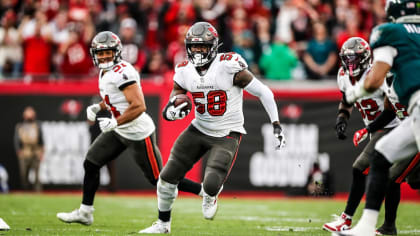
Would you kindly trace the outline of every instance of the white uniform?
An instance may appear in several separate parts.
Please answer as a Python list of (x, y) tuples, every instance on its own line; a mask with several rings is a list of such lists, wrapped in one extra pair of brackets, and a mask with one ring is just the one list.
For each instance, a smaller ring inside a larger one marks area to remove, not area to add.
[[(379, 89), (372, 94), (362, 98), (359, 98), (355, 103), (355, 105), (359, 110), (362, 116), (365, 126), (367, 126), (375, 120), (381, 113), (384, 109), (384, 91)], [(337, 82), (340, 90), (344, 92), (349, 87), (355, 86), (359, 83), (363, 83), (366, 77), (366, 76), (370, 69), (366, 70), (358, 81), (354, 81), (352, 82), (350, 78), (348, 73), (342, 68), (340, 68), (337, 78)], [(396, 118), (386, 125), (385, 128), (392, 128), (397, 126), (401, 123), (398, 118)]]
[(187, 61), (179, 64), (175, 67), (174, 81), (182, 88), (188, 91), (192, 94), (195, 106), (195, 118), (191, 124), (204, 134), (215, 137), (222, 137), (227, 135), (232, 131), (245, 134), (246, 132), (243, 126), (244, 120), (242, 108), (243, 98), (243, 89), (233, 84), (234, 74), (248, 67), (244, 59), (239, 54), (231, 53), (219, 53), (209, 67), (206, 73), (202, 77), (197, 71), (193, 64)]
[(405, 119), (408, 115), (406, 107), (399, 102), (399, 99), (391, 83), (389, 86), (387, 82), (386, 79), (380, 89), (385, 92), (386, 95), (391, 103), (393, 107), (393, 109), (397, 116), (401, 121)]
[[(113, 117), (117, 118), (125, 112), (129, 105), (121, 89), (134, 82), (138, 84), (141, 90), (139, 73), (134, 68), (131, 64), (125, 61), (122, 61), (115, 65), (111, 70), (107, 71), (101, 70), (99, 74), (99, 86), (100, 94), (107, 107), (111, 112)], [(117, 127), (115, 131), (123, 137), (132, 140), (141, 140), (151, 135), (155, 129), (154, 123), (150, 116), (146, 113), (142, 113), (141, 115), (132, 121)]]

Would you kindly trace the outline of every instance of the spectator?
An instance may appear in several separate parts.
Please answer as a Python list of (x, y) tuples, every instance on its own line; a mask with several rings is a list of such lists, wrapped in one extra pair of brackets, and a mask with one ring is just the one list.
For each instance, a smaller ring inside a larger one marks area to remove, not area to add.
[(26, 77), (30, 79), (34, 76), (48, 76), (51, 71), (52, 46), (50, 43), (50, 36), (48, 33), (46, 28), (47, 20), (46, 16), (41, 12), (37, 11), (34, 18), (30, 18), (30, 16), (25, 16), (19, 28), (23, 41), (24, 63), (23, 72), (29, 77)]
[(254, 37), (251, 31), (247, 30), (246, 30), (242, 32), (242, 34), (236, 37), (236, 42), (233, 48), (233, 51), (239, 54), (244, 58), (248, 65), (251, 72), (255, 74), (259, 74), (258, 63), (254, 47)]
[(355, 15), (352, 17), (347, 19), (346, 22), (346, 29), (337, 35), (337, 40), (336, 40), (338, 48), (342, 48), (341, 47), (346, 40), (352, 37), (360, 37), (366, 40), (368, 40), (368, 39), (365, 34), (361, 31), (359, 29), (359, 24), (356, 15)]
[(298, 59), (294, 52), (289, 48), (287, 44), (277, 41), (270, 46), (270, 48), (264, 51), (262, 56), (260, 59), (259, 64), (261, 68), (264, 72), (266, 78), (274, 80), (288, 80), (292, 79), (291, 73), (293, 69), (298, 63)]
[(16, 16), (12, 10), (8, 10), (1, 19), (0, 36), (0, 78), (3, 78), (2, 74), (11, 74), (15, 77), (19, 75), (21, 70), (22, 62), (22, 49), (20, 37), (18, 30), (14, 27)]
[(166, 73), (169, 69), (166, 63), (165, 64), (164, 56), (160, 50), (155, 50), (150, 53), (150, 54), (144, 69), (142, 73), (149, 75), (153, 75), (160, 76)]
[(169, 67), (172, 68), (177, 64), (187, 59), (187, 55), (184, 42), (186, 34), (189, 28), (187, 26), (183, 27), (179, 27), (178, 30), (177, 40), (170, 43), (166, 51), (166, 58), (169, 64)]
[(146, 62), (146, 54), (144, 50), (140, 46), (142, 42), (142, 35), (138, 34), (136, 28), (137, 30), (137, 25), (136, 21), (132, 18), (126, 18), (121, 21), (120, 30), (120, 36), (123, 47), (122, 52), (122, 59), (128, 62), (134, 66), (136, 70), (140, 72), (144, 66)]
[(313, 39), (309, 41), (306, 51), (303, 56), (303, 60), (305, 65), (306, 73), (310, 79), (318, 80), (332, 73), (335, 67), (337, 62), (336, 49), (334, 42), (330, 40), (327, 36), (327, 31), (325, 25), (319, 22), (313, 25), (313, 29), (314, 35)]
[(62, 9), (64, 10), (59, 11), (58, 13), (52, 21), (48, 24), (49, 30), (51, 33), (52, 42), (57, 45), (63, 43), (68, 40), (70, 34), (67, 26), (68, 22), (68, 10)]
[[(16, 153), (19, 161), (21, 182), (22, 188), (26, 190), (30, 189), (34, 190), (38, 192), (42, 190), (42, 187), (39, 178), (39, 166), (43, 156), (43, 139), (40, 124), (36, 120), (36, 113), (33, 107), (29, 106), (24, 109), (23, 116), (23, 122), (17, 124), (15, 130), (15, 137), (14, 135)], [(29, 183), (29, 173), (32, 169), (35, 177), (33, 186)]]
[(61, 65), (60, 64), (61, 73), (66, 76), (75, 78), (81, 75), (90, 76), (93, 69), (93, 65), (86, 42), (83, 35), (83, 29), (81, 24), (73, 22), (74, 23), (69, 24), (69, 37), (67, 41), (59, 46), (59, 53), (63, 58)]

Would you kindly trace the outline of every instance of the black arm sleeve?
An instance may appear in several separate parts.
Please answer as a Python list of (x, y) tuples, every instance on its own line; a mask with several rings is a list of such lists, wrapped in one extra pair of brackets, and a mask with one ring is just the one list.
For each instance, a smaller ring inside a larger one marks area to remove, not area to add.
[(394, 111), (385, 109), (373, 122), (368, 125), (366, 129), (367, 129), (369, 133), (373, 133), (383, 128), (389, 123), (396, 117), (396, 115)]

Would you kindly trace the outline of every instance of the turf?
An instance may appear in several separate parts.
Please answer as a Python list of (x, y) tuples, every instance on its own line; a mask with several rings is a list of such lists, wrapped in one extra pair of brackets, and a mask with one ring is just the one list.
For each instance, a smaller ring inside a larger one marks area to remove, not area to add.
[[(321, 229), (322, 224), (332, 219), (331, 214), (340, 214), (346, 202), (327, 199), (290, 199), (286, 198), (276, 199), (245, 199), (229, 197), (222, 197), (219, 201), (219, 210), (216, 218), (212, 221), (204, 220), (201, 213), (201, 198), (181, 196), (175, 201), (172, 224), (172, 235), (224, 235), (228, 236), (237, 235), (245, 236), (268, 235), (284, 236), (289, 235), (331, 235)], [(0, 231), (0, 235), (96, 235), (134, 235), (141, 229), (150, 226), (157, 216), (156, 201), (155, 197), (139, 196), (98, 195), (95, 201), (95, 223), (90, 226), (84, 226), (77, 224), (66, 224), (57, 220), (56, 213), (62, 211), (70, 211), (79, 206), (81, 197), (77, 194), (69, 195), (50, 195), (11, 194), (7, 195), (0, 195), (0, 215), (11, 227), (11, 231)], [(420, 203), (402, 203), (399, 210), (397, 224), (400, 236), (407, 235), (420, 235)], [(356, 215), (356, 219), (360, 217), (361, 211), (360, 208)], [(382, 223), (383, 217), (383, 211), (378, 222)]]

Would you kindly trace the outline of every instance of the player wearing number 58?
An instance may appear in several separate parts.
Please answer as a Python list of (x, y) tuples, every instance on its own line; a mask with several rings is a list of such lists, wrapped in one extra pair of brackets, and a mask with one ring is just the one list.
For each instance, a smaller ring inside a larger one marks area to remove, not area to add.
[(192, 96), (195, 107), (195, 118), (177, 139), (173, 147), (167, 164), (162, 171), (157, 186), (159, 220), (139, 233), (168, 233), (170, 229), (170, 218), (172, 205), (177, 195), (177, 186), (185, 175), (201, 157), (207, 158), (203, 182), (203, 193), (202, 212), (205, 219), (213, 219), (217, 209), (217, 197), (235, 162), (242, 135), (246, 133), (244, 126), (244, 118), (242, 107), (244, 89), (260, 99), (273, 126), (274, 135), (279, 139), (279, 148), (284, 145), (285, 141), (279, 120), (277, 106), (272, 91), (247, 70), (247, 63), (239, 54), (231, 53), (218, 53), (219, 39), (216, 29), (210, 24), (206, 22), (198, 22), (190, 27), (185, 39), (185, 43), (188, 59), (175, 67), (174, 82), (169, 101), (163, 112), (163, 116), (166, 120), (171, 121), (184, 118), (191, 111), (187, 108), (188, 102), (176, 102), (183, 99), (180, 95), (189, 92)]
[[(132, 65), (121, 58), (122, 45), (118, 36), (111, 32), (105, 31), (96, 35), (92, 41), (90, 51), (94, 64), (100, 69), (99, 76), (99, 88), (102, 102), (87, 107), (87, 120), (95, 121), (97, 112), (107, 108), (112, 114), (112, 118), (98, 118), (102, 133), (98, 136), (90, 147), (83, 165), (85, 172), (83, 187), (83, 199), (80, 208), (68, 213), (58, 213), (57, 217), (62, 221), (69, 223), (74, 222), (89, 225), (93, 223), (93, 205), (94, 197), (99, 185), (99, 174), (100, 168), (120, 155), (125, 149), (130, 149), (132, 156), (144, 175), (151, 184), (156, 185), (162, 166), (161, 155), (156, 143), (154, 122), (146, 112), (146, 105), (141, 87), (139, 74)], [(188, 180), (182, 180), (179, 187), (180, 191), (187, 191), (198, 195), (201, 190), (201, 185)]]

